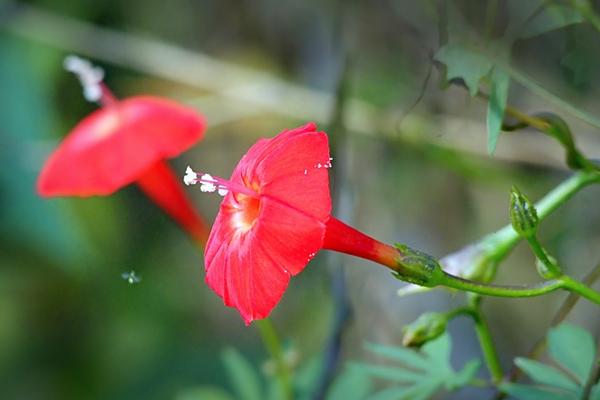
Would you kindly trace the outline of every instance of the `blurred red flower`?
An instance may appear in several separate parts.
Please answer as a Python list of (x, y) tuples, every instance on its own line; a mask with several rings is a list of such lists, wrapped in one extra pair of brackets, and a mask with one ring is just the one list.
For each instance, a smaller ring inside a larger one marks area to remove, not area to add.
[(178, 155), (202, 139), (206, 124), (203, 117), (193, 110), (169, 100), (147, 96), (134, 97), (117, 101), (101, 81), (102, 75), (101, 70), (95, 69), (87, 61), (75, 58), (69, 61), (76, 63), (74, 72), (78, 73), (88, 96), (101, 103), (103, 107), (84, 118), (68, 135), (45, 163), (38, 180), (38, 193), (43, 196), (77, 196), (108, 195), (129, 184), (135, 182), (149, 197), (201, 243), (205, 242), (208, 230), (188, 200), (178, 179), (164, 160)]

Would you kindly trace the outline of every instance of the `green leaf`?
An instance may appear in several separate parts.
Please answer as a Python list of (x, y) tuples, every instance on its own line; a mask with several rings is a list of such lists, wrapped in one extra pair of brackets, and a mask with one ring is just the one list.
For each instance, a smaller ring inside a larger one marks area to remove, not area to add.
[(446, 382), (446, 389), (450, 391), (466, 386), (467, 386), (476, 375), (479, 370), (481, 366), (481, 361), (477, 359), (474, 359), (467, 362), (461, 371), (454, 375), (454, 377)]
[(536, 361), (523, 358), (515, 358), (515, 364), (534, 381), (540, 384), (545, 385), (553, 386), (567, 390), (577, 392), (579, 386), (567, 376), (555, 368)]
[(432, 395), (436, 393), (441, 382), (429, 381), (424, 381), (417, 385), (410, 387), (394, 387), (382, 390), (368, 397), (367, 400), (423, 400), (430, 399)]
[(261, 381), (250, 362), (244, 358), (240, 352), (233, 348), (226, 348), (222, 354), (222, 359), (229, 379), (236, 394), (236, 399), (247, 400), (259, 400), (263, 399), (261, 387)]
[(548, 334), (548, 345), (550, 354), (555, 361), (561, 366), (572, 373), (578, 380), (581, 385), (585, 385), (589, 377), (596, 355), (596, 351), (593, 338), (588, 332), (581, 328), (567, 323), (564, 323), (559, 326), (550, 330)]
[(471, 96), (475, 96), (478, 91), (480, 82), (490, 71), (493, 65), (491, 61), (485, 56), (477, 52), (473, 51), (462, 45), (456, 44), (447, 44), (439, 49), (435, 56), (435, 59), (445, 64), (447, 68), (447, 80), (458, 78), (463, 79), (468, 89)]
[(419, 381), (423, 378), (422, 374), (401, 368), (386, 366), (359, 364), (355, 364), (356, 368), (366, 374), (373, 377), (383, 379), (407, 383)]
[(366, 375), (356, 368), (351, 366), (352, 367), (347, 368), (334, 381), (326, 396), (327, 400), (362, 400), (366, 398), (371, 389), (371, 380)]
[(200, 387), (187, 389), (183, 391), (176, 396), (176, 400), (234, 400), (232, 396), (221, 388), (209, 386), (202, 386)]
[(528, 22), (524, 26), (519, 36), (521, 38), (529, 38), (554, 30), (562, 28), (566, 26), (582, 22), (583, 18), (579, 11), (572, 7), (556, 4), (548, 4)]
[[(547, 335), (548, 349), (551, 357), (562, 367), (573, 375), (569, 376), (555, 368), (530, 359), (520, 358), (515, 359), (515, 364), (521, 368), (537, 385), (507, 384), (501, 385), (501, 389), (518, 399), (559, 399), (580, 399), (585, 391), (585, 386), (594, 366), (596, 350), (592, 336), (583, 329), (567, 323), (564, 323), (550, 330)], [(590, 399), (600, 400), (600, 389), (593, 386)], [(576, 378), (577, 382), (571, 378)]]
[(420, 355), (416, 350), (397, 347), (367, 344), (368, 349), (376, 354), (401, 363), (401, 366), (379, 365), (361, 363), (353, 364), (355, 370), (366, 376), (396, 382), (395, 386), (390, 387), (373, 394), (369, 399), (383, 400), (388, 399), (426, 399), (444, 387), (450, 391), (467, 385), (477, 372), (480, 364), (479, 360), (472, 360), (465, 365), (461, 371), (455, 371), (450, 363), (451, 343), (449, 335), (445, 333), (436, 339), (428, 342), (422, 347)]
[(487, 111), (487, 132), (488, 136), (487, 141), (487, 150), (490, 155), (494, 153), (499, 136), (500, 136), (502, 124), (507, 101), (510, 81), (509, 75), (503, 70), (499, 68), (494, 68), (491, 75), (490, 88), (491, 88)]
[(386, 346), (377, 344), (368, 343), (364, 345), (368, 350), (378, 355), (398, 361), (413, 368), (421, 369), (425, 369), (429, 367), (428, 360), (415, 351), (406, 348)]
[(428, 368), (436, 368), (440, 371), (451, 372), (452, 368), (450, 364), (450, 355), (452, 346), (449, 334), (443, 334), (437, 339), (429, 342), (424, 345), (422, 349), (422, 353), (427, 356), (430, 364)]
[(600, 383), (597, 383), (592, 387), (589, 400), (600, 400)]
[(319, 384), (323, 368), (322, 356), (317, 355), (301, 365), (295, 372), (293, 382), (294, 387), (298, 393), (300, 399), (304, 396), (310, 396), (314, 391), (317, 384)]
[(519, 400), (577, 400), (577, 396), (571, 393), (562, 392), (548, 388), (544, 388), (526, 385), (510, 383), (500, 384), (500, 389), (504, 392), (514, 397)]

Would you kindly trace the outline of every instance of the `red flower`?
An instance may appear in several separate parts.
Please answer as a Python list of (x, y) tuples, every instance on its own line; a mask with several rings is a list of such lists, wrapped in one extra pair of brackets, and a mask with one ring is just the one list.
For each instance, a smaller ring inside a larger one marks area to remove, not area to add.
[(330, 216), (331, 206), (328, 171), (331, 166), (327, 135), (316, 131), (316, 125), (311, 123), (302, 127), (281, 133), (273, 139), (261, 139), (251, 148), (236, 167), (229, 181), (203, 174), (200, 178), (189, 169), (186, 183), (202, 183), (202, 190), (227, 192), (210, 234), (205, 251), (206, 282), (223, 300), (226, 305), (237, 308), (246, 323), (267, 317), (283, 295), (291, 276), (299, 274), (322, 247), (376, 260), (391, 263), (398, 254), (396, 249), (381, 243), (359, 232)]
[(38, 180), (38, 193), (43, 196), (77, 196), (108, 195), (131, 183), (137, 183), (144, 192), (201, 243), (206, 240), (207, 228), (194, 210), (180, 184), (165, 160), (178, 155), (192, 146), (202, 138), (205, 127), (204, 118), (191, 109), (162, 98), (143, 96), (117, 101), (101, 82), (102, 72), (83, 60), (68, 59), (76, 65), (70, 68), (80, 75), (87, 97), (101, 102), (105, 106), (84, 118), (70, 133), (45, 163)]

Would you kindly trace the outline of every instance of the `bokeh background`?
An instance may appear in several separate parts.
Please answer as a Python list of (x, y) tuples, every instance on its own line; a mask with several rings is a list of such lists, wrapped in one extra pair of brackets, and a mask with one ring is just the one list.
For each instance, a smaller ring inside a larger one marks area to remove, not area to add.
[[(182, 176), (187, 164), (226, 177), (253, 141), (313, 120), (333, 135), (333, 179), (337, 200), (335, 215), (385, 242), (399, 241), (441, 257), (507, 224), (508, 193), (512, 183), (536, 200), (569, 175), (561, 148), (549, 138), (531, 130), (502, 136), (494, 157), (486, 154), (485, 101), (472, 97), (458, 84), (442, 90), (439, 69), (431, 60), (439, 46), (438, 21), (440, 2), (395, 0), (353, 1), (230, 0), (100, 1), (43, 0), (26, 2), (0, 1), (0, 394), (5, 399), (194, 399), (196, 389), (207, 385), (231, 391), (222, 360), (223, 350), (234, 347), (262, 372), (267, 355), (254, 328), (245, 326), (235, 310), (226, 308), (203, 282), (203, 252), (133, 186), (108, 197), (43, 199), (35, 194), (35, 179), (46, 157), (73, 126), (97, 106), (84, 102), (78, 81), (62, 69), (62, 59), (70, 53), (88, 57), (106, 70), (106, 82), (119, 97), (143, 93), (167, 96), (197, 107), (209, 120), (205, 140), (171, 163)], [(346, 361), (374, 358), (364, 350), (363, 342), (399, 345), (403, 326), (426, 311), (443, 311), (464, 302), (464, 296), (440, 290), (399, 298), (395, 291), (404, 285), (375, 264), (347, 257), (331, 257), (323, 252), (294, 280), (273, 315), (273, 322), (300, 365), (322, 355), (339, 311), (335, 288), (343, 272), (351, 316), (344, 328), (338, 372)], [(514, 43), (511, 64), (554, 94), (594, 115), (598, 109), (600, 53), (597, 46), (600, 33), (585, 22)], [(580, 277), (600, 261), (600, 188), (586, 189), (542, 224), (541, 239), (573, 275)], [(564, 292), (528, 300), (485, 299), (484, 304), (505, 368), (544, 334)], [(527, 112), (555, 111), (569, 122), (585, 155), (600, 158), (599, 130), (565, 114), (541, 97), (513, 81), (508, 102)], [(499, 270), (498, 283), (537, 282), (533, 256), (525, 246), (519, 246)], [(480, 354), (470, 319), (452, 321), (453, 361), (458, 365)], [(447, 1), (463, 16), (465, 24), (476, 32), (483, 31), (487, 1)], [(598, 310), (582, 301), (568, 320), (599, 333)], [(210, 221), (217, 212), (219, 198), (188, 189), (198, 209)], [(492, 35), (500, 35), (510, 15), (505, 1), (500, 1)], [(133, 270), (143, 280), (131, 285), (120, 275)], [(481, 390), (453, 395), (455, 399), (486, 394)]]

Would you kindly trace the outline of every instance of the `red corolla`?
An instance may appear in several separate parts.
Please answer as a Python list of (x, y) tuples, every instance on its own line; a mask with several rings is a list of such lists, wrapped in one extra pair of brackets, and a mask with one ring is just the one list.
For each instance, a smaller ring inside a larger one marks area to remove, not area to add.
[(223, 300), (226, 305), (237, 308), (246, 323), (266, 317), (280, 300), (292, 276), (299, 274), (322, 247), (368, 258), (375, 258), (392, 263), (398, 255), (397, 250), (364, 235), (331, 216), (331, 202), (328, 173), (331, 163), (327, 134), (317, 131), (314, 122), (296, 129), (284, 131), (272, 139), (262, 139), (250, 148), (234, 170), (230, 179), (225, 180), (194, 172), (189, 168), (186, 183), (200, 183), (203, 191), (220, 191), (224, 198), (209, 237), (205, 251), (206, 282)]

